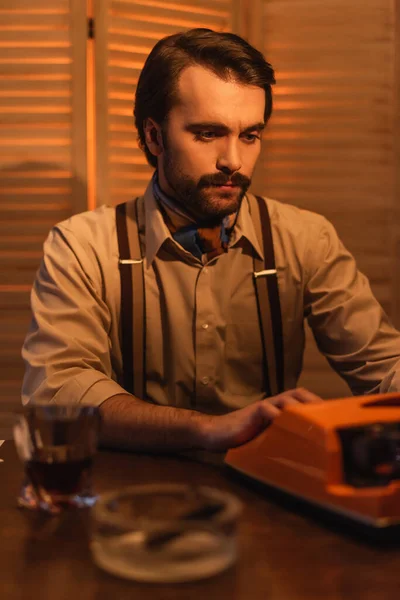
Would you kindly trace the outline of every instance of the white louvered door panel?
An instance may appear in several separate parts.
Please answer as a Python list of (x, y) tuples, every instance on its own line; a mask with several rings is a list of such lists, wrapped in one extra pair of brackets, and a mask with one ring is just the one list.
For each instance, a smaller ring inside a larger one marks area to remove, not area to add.
[(234, 0), (183, 0), (179, 1), (161, 0), (105, 0), (96, 4), (96, 67), (97, 113), (97, 203), (117, 204), (142, 193), (152, 174), (152, 170), (138, 146), (137, 133), (134, 127), (133, 110), (134, 96), (139, 74), (147, 56), (158, 40), (167, 35), (195, 27), (204, 27), (227, 32), (232, 28), (232, 11)]
[[(0, 400), (18, 401), (23, 371), (20, 349), (30, 321), (29, 292), (42, 255), (42, 244), (51, 226), (77, 210), (84, 208), (86, 191), (84, 156), (84, 132), (75, 129), (85, 123), (85, 108), (80, 99), (84, 93), (85, 75), (74, 74), (75, 83), (72, 82), (76, 56), (86, 42), (86, 18), (80, 7), (81, 2), (70, 0), (1, 0), (0, 7), (0, 198), (1, 206), (0, 239)], [(72, 18), (75, 24), (75, 34), (70, 33)], [(80, 31), (85, 36), (83, 40), (75, 38)], [(81, 65), (85, 64), (85, 57), (81, 56)]]
[[(262, 7), (259, 22), (262, 28), (260, 48), (276, 70), (277, 84), (274, 89), (275, 108), (271, 124), (266, 133), (263, 153), (255, 179), (255, 188), (277, 199), (324, 214), (332, 221), (346, 245), (355, 255), (360, 268), (369, 278), (375, 293), (387, 312), (391, 315), (393, 299), (393, 249), (391, 241), (394, 206), (394, 158), (393, 145), (394, 123), (394, 4), (391, 0), (265, 0), (254, 3)], [(319, 355), (310, 334), (303, 383), (326, 397), (347, 393), (347, 387), (337, 378)]]

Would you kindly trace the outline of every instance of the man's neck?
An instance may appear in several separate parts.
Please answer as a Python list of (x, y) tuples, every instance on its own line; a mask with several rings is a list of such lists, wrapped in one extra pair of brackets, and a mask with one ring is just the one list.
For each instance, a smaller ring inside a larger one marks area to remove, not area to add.
[(196, 219), (179, 203), (171, 196), (164, 191), (161, 187), (158, 176), (156, 171), (153, 177), (153, 192), (156, 199), (163, 208), (167, 210), (168, 213), (173, 213), (178, 221), (180, 226), (184, 226), (192, 223), (196, 223)]

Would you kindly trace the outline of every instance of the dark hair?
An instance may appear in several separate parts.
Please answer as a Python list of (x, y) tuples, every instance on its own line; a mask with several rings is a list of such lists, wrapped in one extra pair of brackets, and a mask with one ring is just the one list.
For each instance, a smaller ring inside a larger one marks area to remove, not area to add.
[(263, 88), (266, 94), (265, 121), (269, 120), (272, 110), (272, 100), (271, 85), (275, 83), (273, 69), (261, 53), (240, 37), (232, 33), (215, 32), (209, 29), (197, 28), (163, 38), (155, 45), (148, 57), (140, 74), (137, 86), (134, 112), (135, 122), (138, 132), (139, 145), (146, 155), (148, 161), (153, 167), (157, 167), (157, 159), (151, 153), (146, 145), (143, 126), (145, 119), (151, 118), (160, 125), (164, 123), (171, 109), (177, 101), (177, 87), (180, 74), (186, 67), (197, 65), (207, 68), (221, 78), (226, 80), (232, 77), (238, 82)]

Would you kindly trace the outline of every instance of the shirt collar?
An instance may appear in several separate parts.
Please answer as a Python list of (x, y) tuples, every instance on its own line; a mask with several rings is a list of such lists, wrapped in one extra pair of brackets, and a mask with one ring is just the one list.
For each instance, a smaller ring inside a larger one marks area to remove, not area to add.
[[(156, 175), (154, 174), (146, 189), (144, 196), (145, 225), (146, 237), (146, 261), (148, 266), (151, 265), (161, 246), (169, 239), (171, 243), (176, 244), (164, 220), (153, 192), (153, 185)], [(246, 238), (253, 247), (261, 259), (265, 257), (258, 241), (250, 211), (247, 195), (242, 201), (238, 216), (229, 245), (229, 247), (233, 247), (238, 244), (242, 237)]]
[(260, 258), (264, 261), (264, 254), (257, 237), (252, 217), (250, 211), (250, 207), (248, 198), (248, 194), (246, 194), (242, 201), (237, 220), (232, 235), (229, 245), (229, 247), (233, 247), (238, 244), (242, 237), (246, 238), (250, 243)]
[(155, 175), (149, 183), (145, 192), (144, 197), (145, 228), (146, 238), (145, 252), (147, 265), (150, 266), (162, 245), (169, 239), (174, 243), (174, 241), (169, 230), (164, 221), (163, 217), (156, 200), (153, 191), (153, 182)]

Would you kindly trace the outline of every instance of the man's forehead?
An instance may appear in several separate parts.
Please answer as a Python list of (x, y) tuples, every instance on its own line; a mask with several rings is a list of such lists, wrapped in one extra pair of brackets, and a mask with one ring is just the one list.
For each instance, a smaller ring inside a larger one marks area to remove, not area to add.
[(208, 69), (196, 65), (187, 67), (182, 73), (178, 81), (177, 94), (178, 106), (181, 112), (185, 114), (185, 118), (194, 117), (203, 121), (218, 121), (229, 114), (242, 113), (244, 120), (252, 123), (262, 120), (265, 106), (265, 91), (261, 88), (256, 86), (243, 84), (232, 78), (224, 80)]

